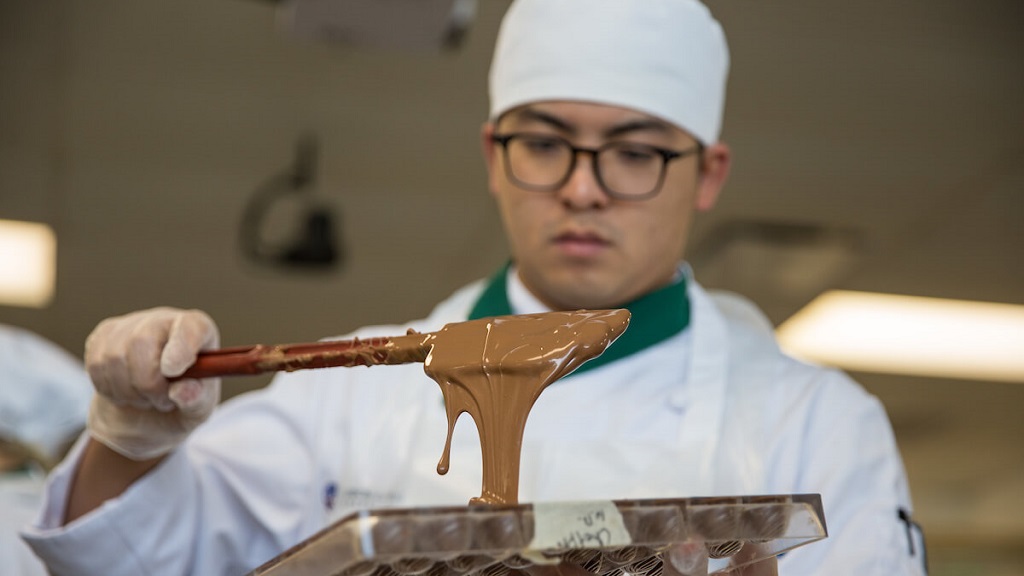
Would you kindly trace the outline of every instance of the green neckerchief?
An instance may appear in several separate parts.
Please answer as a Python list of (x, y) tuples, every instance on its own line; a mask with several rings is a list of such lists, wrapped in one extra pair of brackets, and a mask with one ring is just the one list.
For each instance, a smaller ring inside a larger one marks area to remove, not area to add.
[[(577, 374), (615, 361), (647, 348), (679, 333), (688, 326), (690, 319), (690, 305), (686, 290), (685, 275), (680, 275), (680, 280), (622, 306), (630, 310), (631, 316), (629, 327), (603, 354), (583, 364), (572, 374)], [(509, 267), (505, 266), (493, 276), (468, 315), (471, 320), (512, 314), (507, 292), (507, 275)]]

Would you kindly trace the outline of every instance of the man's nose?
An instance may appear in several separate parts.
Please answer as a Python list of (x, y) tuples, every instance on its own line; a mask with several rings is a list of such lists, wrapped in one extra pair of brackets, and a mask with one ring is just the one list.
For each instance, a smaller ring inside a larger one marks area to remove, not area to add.
[(597, 178), (595, 167), (595, 157), (592, 152), (578, 151), (575, 164), (566, 182), (558, 192), (560, 198), (568, 208), (580, 210), (606, 207), (610, 199), (603, 189)]

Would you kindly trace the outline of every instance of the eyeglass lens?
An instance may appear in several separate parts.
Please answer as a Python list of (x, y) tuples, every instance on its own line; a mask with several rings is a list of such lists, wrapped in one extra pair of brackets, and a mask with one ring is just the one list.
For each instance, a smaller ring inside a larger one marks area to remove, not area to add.
[[(665, 158), (657, 149), (644, 145), (625, 142), (613, 142), (603, 146), (592, 153), (597, 179), (608, 192), (617, 196), (643, 196), (653, 193), (658, 186), (665, 166)], [(505, 147), (511, 175), (521, 184), (536, 189), (553, 189), (566, 181), (575, 165), (577, 152), (569, 142), (557, 137), (528, 134), (515, 134), (508, 138)]]

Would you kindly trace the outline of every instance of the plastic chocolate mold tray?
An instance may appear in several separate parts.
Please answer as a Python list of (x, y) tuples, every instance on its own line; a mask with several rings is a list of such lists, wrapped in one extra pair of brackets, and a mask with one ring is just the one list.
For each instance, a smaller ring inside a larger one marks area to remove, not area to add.
[(544, 503), (512, 505), (368, 510), (347, 516), (251, 572), (251, 576), (501, 576), (532, 565), (570, 561), (597, 575), (661, 576), (666, 567), (662, 552), (675, 545), (703, 546), (708, 558), (709, 575), (734, 567), (729, 560), (745, 547), (750, 547), (742, 557), (750, 563), (827, 537), (827, 532), (819, 494), (790, 495)]

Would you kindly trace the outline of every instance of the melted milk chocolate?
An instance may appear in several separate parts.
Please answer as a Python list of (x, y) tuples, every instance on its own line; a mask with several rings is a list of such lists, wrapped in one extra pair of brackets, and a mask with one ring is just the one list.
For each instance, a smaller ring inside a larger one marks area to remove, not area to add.
[(452, 435), (457, 418), (466, 411), (475, 420), (479, 434), (483, 461), (482, 494), (470, 503), (513, 504), (518, 502), (519, 465), (524, 427), (530, 410), (544, 388), (577, 368), (586, 361), (599, 355), (626, 329), (630, 316), (628, 309), (562, 312), (499, 317), (447, 325), (441, 330), (430, 335), (431, 350), (425, 361), (425, 372), (440, 385), (444, 398), (448, 421), (448, 433), (443, 453), (437, 468), (438, 474), (445, 474), (449, 468)]

